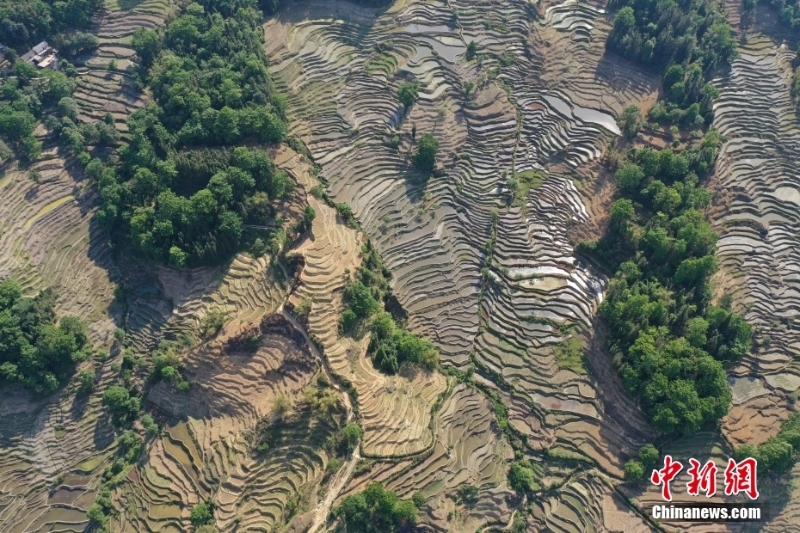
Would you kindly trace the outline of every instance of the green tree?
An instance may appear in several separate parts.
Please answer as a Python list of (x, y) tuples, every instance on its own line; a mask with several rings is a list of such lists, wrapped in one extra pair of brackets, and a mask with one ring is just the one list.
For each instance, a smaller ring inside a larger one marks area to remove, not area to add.
[(214, 517), (213, 519), (214, 503), (210, 500), (209, 500), (196, 504), (192, 509), (190, 515), (190, 521), (196, 528), (213, 523)]
[(419, 169), (425, 172), (431, 172), (434, 168), (439, 147), (439, 141), (429, 134), (425, 134), (419, 139), (417, 150), (414, 156), (414, 163)]
[(514, 461), (511, 466), (508, 473), (508, 477), (509, 485), (514, 489), (520, 492), (527, 492), (533, 489), (534, 483), (534, 472), (530, 465), (527, 461)]
[(78, 115), (79, 109), (76, 101), (71, 97), (64, 97), (59, 100), (58, 105), (58, 111), (59, 115), (63, 117), (67, 117), (73, 120), (76, 120)]
[(466, 57), (468, 61), (470, 61), (475, 58), (475, 57), (477, 53), (478, 47), (475, 41), (470, 41), (468, 45), (467, 44)]
[(622, 125), (622, 130), (624, 135), (629, 138), (635, 137), (641, 129), (642, 121), (642, 113), (638, 106), (634, 105), (630, 105), (624, 109), (622, 114), (620, 117), (620, 122)]
[(635, 212), (633, 204), (629, 199), (618, 199), (612, 206), (610, 213), (610, 219), (611, 227), (616, 231), (623, 233), (627, 231), (629, 224), (633, 219), (635, 215)]
[(644, 466), (640, 461), (636, 460), (630, 460), (625, 463), (624, 470), (625, 479), (628, 481), (640, 481), (644, 478), (645, 470)]
[(359, 281), (354, 281), (346, 286), (344, 294), (348, 309), (352, 311), (357, 318), (365, 318), (375, 313), (379, 308), (380, 304), (373, 296), (369, 288)]
[(638, 192), (641, 184), (645, 177), (645, 174), (641, 167), (630, 162), (615, 172), (615, 179), (618, 186), (628, 193)]
[(0, 377), (8, 381), (17, 382), (38, 393), (48, 394), (53, 392), (69, 377), (76, 363), (86, 359), (86, 353), (82, 350), (87, 342), (87, 330), (85, 324), (75, 317), (66, 316), (56, 323), (56, 315), (54, 311), (55, 295), (51, 289), (42, 290), (35, 298), (23, 298), (20, 285), (9, 279), (0, 284)]
[(152, 65), (162, 46), (161, 39), (156, 31), (139, 28), (133, 34), (131, 43), (136, 53), (140, 60), (143, 67), (148, 68)]
[(397, 92), (397, 96), (399, 101), (407, 108), (409, 107), (414, 103), (418, 96), (418, 85), (415, 83), (407, 82), (400, 85)]
[(642, 464), (645, 469), (649, 469), (653, 467), (658, 461), (660, 457), (660, 453), (658, 449), (652, 444), (647, 444), (639, 449), (638, 455), (640, 460)]
[(129, 391), (123, 387), (116, 385), (111, 385), (105, 392), (103, 396), (103, 403), (111, 412), (114, 418), (115, 423), (119, 424), (123, 424), (136, 417), (140, 409), (140, 398), (130, 395)]
[(404, 500), (399, 499), (394, 492), (384, 489), (380, 483), (370, 483), (363, 492), (347, 496), (338, 507), (334, 509), (333, 515), (340, 519), (344, 531), (348, 533), (380, 533), (396, 531), (400, 528), (412, 526), (417, 522), (417, 505), (414, 499)]
[(352, 453), (356, 448), (360, 439), (363, 437), (363, 429), (357, 423), (349, 423), (341, 431), (343, 446), (348, 453)]

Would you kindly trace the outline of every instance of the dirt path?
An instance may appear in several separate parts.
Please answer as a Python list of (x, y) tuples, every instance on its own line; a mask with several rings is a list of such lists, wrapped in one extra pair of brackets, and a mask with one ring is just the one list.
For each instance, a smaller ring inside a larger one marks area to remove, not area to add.
[[(360, 458), (360, 448), (356, 448), (348, 459), (330, 481), (328, 490), (325, 497), (318, 505), (314, 512), (314, 520), (308, 531), (313, 533), (324, 526), (334, 502), (349, 481), (356, 464)], [(311, 340), (303, 326), (297, 322), (293, 316), (281, 306), (279, 311), (296, 329), (302, 333), (313, 354), (320, 359), (323, 371), (329, 381), (342, 395), (346, 413), (346, 422), (350, 422), (355, 418), (350, 397), (346, 390), (335, 380), (326, 359)]]
[(329, 484), (329, 489), (323, 501), (321, 501), (315, 510), (314, 520), (308, 531), (310, 533), (314, 533), (324, 527), (334, 502), (351, 478), (355, 466), (360, 458), (360, 448), (356, 448), (349, 459), (339, 470)]

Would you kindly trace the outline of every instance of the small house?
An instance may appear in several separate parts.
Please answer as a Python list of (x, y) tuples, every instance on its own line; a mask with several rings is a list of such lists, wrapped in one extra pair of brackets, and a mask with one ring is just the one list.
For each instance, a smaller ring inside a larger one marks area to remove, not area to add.
[(20, 60), (27, 62), (27, 63), (40, 69), (48, 68), (54, 70), (58, 70), (58, 51), (47, 43), (45, 40), (35, 46), (28, 52), (20, 57)]

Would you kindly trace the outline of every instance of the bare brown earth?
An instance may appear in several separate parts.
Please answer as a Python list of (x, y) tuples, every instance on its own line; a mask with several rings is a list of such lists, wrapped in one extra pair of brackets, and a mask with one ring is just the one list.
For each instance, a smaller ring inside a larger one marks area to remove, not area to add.
[[(150, 391), (147, 404), (163, 427), (114, 495), (113, 531), (190, 531), (190, 508), (207, 497), (216, 503), (215, 522), (219, 531), (331, 531), (327, 518), (332, 505), (378, 480), (405, 498), (419, 491), (426, 499), (419, 522), (432, 531), (472, 532), (484, 528), (507, 529), (517, 513), (529, 511), (527, 531), (653, 531), (641, 511), (659, 500), (657, 489), (623, 485), (622, 464), (655, 435), (624, 390), (603, 346), (603, 331), (594, 318), (606, 281), (605, 274), (573, 253), (575, 242), (601, 235), (614, 187), (601, 159), (617, 135), (614, 118), (628, 104), (652, 105), (659, 81), (602, 49), (611, 23), (599, 2), (397, 2), (385, 10), (317, 0), (297, 2), (265, 24), (265, 45), (277, 86), (289, 97), (292, 133), (305, 141), (334, 200), (352, 205), (364, 233), (347, 226), (328, 205), (307, 193), (318, 183), (307, 160), (286, 148), (275, 154), (279, 165), (291, 174), (317, 214), (310, 231), (290, 250), (303, 255), (306, 263), (295, 285), (268, 258), (239, 254), (224, 268), (183, 271), (116, 264), (92, 215), (97, 199), (77, 168), (48, 141), (37, 186), (13, 168), (0, 179), (0, 275), (20, 279), (29, 293), (53, 284), (59, 292), (58, 309), (87, 319), (97, 351), (108, 351), (117, 322), (125, 326), (134, 353), (147, 357), (162, 339), (193, 333), (212, 309), (226, 312), (229, 320), (218, 336), (185, 349), (183, 360), (191, 388), (184, 394), (163, 381)], [(719, 435), (709, 433), (663, 446), (676, 457), (711, 457), (721, 466), (736, 445), (766, 441), (794, 408), (800, 373), (792, 355), (798, 351), (797, 228), (797, 121), (788, 99), (789, 49), (754, 33), (722, 86), (715, 125), (728, 137), (715, 178), (712, 217), (720, 233), (718, 293), (730, 292), (747, 319), (758, 326), (759, 348), (729, 373), (735, 403)], [(116, 349), (109, 358), (89, 362), (98, 372), (95, 394), (76, 400), (73, 385), (43, 401), (12, 388), (0, 396), (0, 531), (82, 531), (102, 472), (114, 451), (114, 431), (99, 400), (122, 356)], [(340, 338), (337, 328), (344, 285), (360, 265), (360, 247), (367, 237), (377, 246), (392, 273), (392, 289), (409, 314), (409, 329), (437, 343), (445, 365), (475, 372), (466, 386), (437, 372), (407, 366), (395, 377), (376, 372), (365, 353), (369, 338)], [(121, 132), (128, 114), (146, 102), (130, 81), (130, 36), (137, 27), (160, 27), (172, 6), (159, 0), (113, 4), (97, 24), (102, 46), (83, 66), (78, 93), (82, 120), (96, 120), (111, 111)], [(542, 489), (524, 502), (507, 486), (506, 471), (515, 454), (484, 391), (496, 393), (508, 410), (510, 427), (525, 443)], [(346, 376), (359, 395), (356, 405), (337, 387), (341, 416), (313, 417), (304, 407), (302, 395), (322, 377)], [(326, 472), (331, 459), (319, 439), (336, 431), (347, 420), (358, 420), (365, 432), (361, 448), (335, 473)], [(800, 489), (770, 484), (763, 489), (778, 510), (767, 531), (800, 530)], [(422, 133), (433, 133), (441, 142), (439, 163), (444, 172), (427, 180), (410, 165), (409, 156)], [(265, 332), (252, 353), (233, 350), (227, 342), (271, 314), (286, 318), (289, 332)], [(291, 400), (281, 445), (258, 453), (258, 431), (279, 421), (273, 406), (280, 395)], [(518, 206), (509, 206), (508, 179), (534, 168), (548, 175)], [(575, 337), (585, 347), (584, 372), (560, 366), (555, 349)], [(407, 110), (396, 99), (397, 86), (410, 79), (420, 82), (420, 99)], [(464, 484), (478, 487), (477, 503), (466, 505), (456, 494)], [(662, 524), (661, 530), (717, 531), (697, 524)], [(492, 260), (486, 262), (494, 212), (498, 213)], [(304, 301), (312, 302), (308, 317), (294, 317), (291, 311)], [(477, 60), (466, 61), (466, 45), (473, 40), (480, 46)], [(126, 287), (126, 304), (112, 303), (114, 286)], [(476, 85), (468, 98), (463, 87), (468, 80)], [(121, 71), (106, 71), (113, 58)], [(297, 213), (301, 202), (283, 208)], [(387, 146), (395, 134), (400, 146)]]
[[(721, 236), (717, 252), (722, 268), (719, 291), (732, 294), (740, 311), (756, 328), (757, 347), (732, 369), (729, 379), (733, 392), (734, 406), (723, 424), (723, 432), (734, 444), (761, 443), (778, 433), (781, 421), (798, 408), (795, 403), (800, 385), (796, 355), (800, 349), (800, 294), (796, 269), (800, 247), (800, 184), (796, 170), (800, 132), (797, 115), (789, 94), (793, 53), (790, 48), (796, 48), (796, 36), (790, 36), (774, 22), (775, 13), (759, 8), (756, 15), (759, 23), (748, 30), (747, 44), (740, 46), (740, 58), (733, 63), (730, 75), (719, 81), (722, 95), (715, 105), (715, 124), (728, 139), (719, 158), (714, 184), (715, 200), (712, 217)], [(800, 525), (799, 495), (787, 479), (767, 495), (776, 511), (766, 531), (793, 531)], [(796, 469), (789, 478), (797, 479)], [(770, 30), (770, 37), (759, 32)]]
[[(437, 4), (399, 3), (384, 12), (338, 3), (306, 2), (266, 23), (267, 47), (277, 84), (288, 90), (294, 131), (307, 143), (335, 200), (350, 203), (393, 274), (392, 289), (409, 312), (411, 329), (438, 342), (444, 362), (464, 369), (471, 360), (479, 365), (474, 378), (489, 387), (501, 382), (513, 425), (535, 450), (548, 450), (543, 464), (555, 498), (567, 498), (567, 493), (557, 488), (577, 473), (593, 471), (580, 461), (598, 465), (596, 472), (610, 481), (596, 485), (597, 494), (611, 496), (625, 460), (653, 435), (616, 381), (608, 388), (604, 377), (614, 375), (608, 359), (597, 360), (588, 376), (559, 368), (552, 349), (573, 335), (591, 343), (593, 311), (601, 299), (604, 279), (574, 257), (565, 228), (584, 224), (610, 197), (608, 182), (597, 182), (600, 157), (617, 127), (612, 117), (628, 104), (653, 100), (656, 82), (619, 62), (602, 56), (602, 47), (609, 25), (601, 9), (585, 4), (541, 5), (539, 21), (530, 22), (523, 3)], [(445, 175), (424, 181), (410, 166), (406, 156), (414, 149), (412, 130), (437, 136)], [(549, 178), (519, 207), (506, 208), (506, 182), (512, 173), (539, 168), (549, 171)], [(491, 210), (498, 210), (497, 238), (487, 286), (481, 291), (482, 248), (489, 237)], [(447, 506), (429, 510), (436, 530), (459, 530), (461, 511)], [(419, 101), (406, 111), (393, 96), (399, 83), (412, 78), (421, 84)], [(357, 487), (372, 479), (390, 481), (413, 467), (402, 461), (391, 471), (376, 463), (369, 475), (356, 477)], [(604, 496), (583, 501), (589, 517), (602, 517)], [(464, 60), (466, 44), (473, 39), (480, 45), (479, 62)], [(474, 96), (465, 99), (462, 84), (475, 81)], [(605, 196), (588, 213), (586, 198), (597, 198), (600, 191)], [(579, 531), (583, 527), (567, 520), (558, 527)], [(401, 140), (396, 150), (385, 145), (394, 134)], [(350, 352), (350, 360), (360, 357), (364, 347)], [(378, 54), (378, 43), (391, 46)]]
[[(77, 161), (60, 153), (52, 139), (44, 138), (44, 154), (32, 168), (41, 172), (42, 182), (35, 184), (26, 178), (27, 171), (5, 168), (0, 184), (4, 200), (0, 206), (0, 276), (17, 278), (30, 294), (50, 285), (58, 292), (57, 312), (76, 314), (88, 322), (92, 344), (98, 351), (108, 351), (120, 309), (111, 303), (119, 272), (106, 245), (107, 239), (92, 218), (96, 195), (83, 178)], [(11, 532), (50, 530), (82, 530), (87, 524), (85, 512), (93, 502), (99, 474), (105, 466), (115, 435), (100, 403), (100, 392), (111, 381), (111, 360), (84, 363), (83, 367), (97, 366), (97, 393), (85, 398), (76, 398), (72, 385), (45, 400), (36, 400), (14, 386), (3, 391), (0, 402), (0, 530)], [(83, 118), (101, 118), (106, 111), (114, 113), (118, 128), (124, 131), (124, 117), (144, 102), (132, 89), (124, 58), (133, 54), (127, 44), (135, 28), (161, 25), (170, 8), (165, 1), (148, 0), (124, 11), (112, 6), (99, 20), (95, 31), (103, 37), (101, 45), (81, 69), (76, 96)], [(110, 59), (117, 59), (122, 72), (110, 73), (106, 68)]]

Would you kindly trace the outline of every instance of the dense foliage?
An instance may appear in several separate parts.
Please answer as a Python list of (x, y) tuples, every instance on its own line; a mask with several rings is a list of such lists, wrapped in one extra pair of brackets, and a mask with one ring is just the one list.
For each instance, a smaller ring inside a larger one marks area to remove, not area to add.
[(632, 459), (626, 462), (624, 468), (625, 479), (629, 481), (640, 481), (644, 478), (647, 471), (653, 468), (660, 457), (660, 452), (654, 445), (649, 444), (640, 448), (638, 454), (638, 459)]
[(190, 516), (190, 520), (193, 526), (196, 528), (213, 523), (214, 518), (213, 513), (215, 506), (213, 500), (209, 499), (194, 506), (191, 511)]
[(621, 8), (616, 16), (613, 29), (608, 38), (607, 46), (629, 59), (658, 67), (662, 72), (674, 64), (698, 63), (705, 72), (727, 63), (737, 55), (736, 45), (719, 3), (712, 0), (689, 1), (653, 0), (611, 0), (610, 8)]
[[(768, 4), (777, 10), (781, 23), (792, 29), (800, 29), (800, 0), (761, 0), (763, 4)], [(745, 12), (752, 12), (755, 8), (758, 0), (744, 0), (743, 5)]]
[(22, 50), (47, 38), (53, 34), (76, 28), (85, 28), (90, 25), (92, 16), (103, 4), (103, 0), (1, 0), (0, 5), (0, 43)]
[(425, 172), (432, 172), (435, 166), (437, 156), (439, 148), (439, 143), (436, 138), (429, 134), (424, 134), (419, 140), (416, 152), (414, 154), (414, 163), (417, 168)]
[(758, 462), (761, 474), (768, 471), (780, 473), (786, 473), (790, 471), (796, 462), (800, 453), (800, 413), (794, 413), (784, 422), (778, 435), (757, 446), (749, 445), (744, 445), (737, 449), (736, 454), (738, 460), (748, 457), (754, 457)]
[(371, 326), (371, 338), (369, 348), (375, 366), (384, 372), (390, 374), (396, 373), (403, 362), (408, 361), (434, 368), (438, 362), (439, 353), (431, 342), (415, 335), (398, 326), (390, 313), (381, 311), (373, 320)]
[[(64, 99), (70, 100), (75, 87), (75, 81), (64, 73), (46, 69), (41, 71), (22, 61), (17, 61), (11, 71), (9, 76), (5, 78), (0, 86), (0, 134), (5, 142), (25, 161), (34, 161), (41, 152), (42, 144), (33, 134), (39, 120), (45, 116), (45, 110), (54, 108)], [(5, 159), (13, 155), (9, 152), (0, 154), (0, 159)], [(75, 125), (70, 117), (68, 126), (75, 127)], [(60, 129), (62, 124), (54, 117)], [(77, 107), (74, 114), (77, 116)], [(75, 74), (70, 70), (70, 74)]]
[(0, 377), (9, 382), (16, 382), (38, 393), (52, 393), (73, 373), (75, 363), (86, 359), (87, 333), (86, 325), (77, 317), (65, 316), (58, 320), (54, 311), (55, 295), (52, 290), (46, 289), (33, 298), (23, 297), (19, 284), (12, 280), (6, 280), (0, 286)]
[(704, 121), (709, 124), (711, 120), (711, 101), (718, 96), (715, 88), (704, 82), (715, 68), (727, 64), (738, 55), (736, 45), (720, 4), (715, 0), (692, 1), (688, 0), (612, 0), (609, 7), (620, 8), (607, 41), (607, 47), (628, 59), (653, 66), (664, 74), (664, 90), (666, 98), (666, 108), (657, 108), (654, 120), (668, 119), (673, 122), (691, 123)]
[[(340, 320), (340, 330), (346, 334), (352, 334), (360, 324), (368, 322), (371, 338), (368, 351), (376, 368), (388, 374), (395, 374), (403, 363), (407, 361), (433, 368), (438, 364), (439, 353), (430, 341), (421, 338), (407, 331), (404, 326), (404, 318), (400, 309), (389, 290), (390, 273), (385, 267), (377, 251), (368, 241), (362, 248), (362, 266), (345, 288), (345, 307)], [(382, 311), (384, 307), (395, 313)]]
[(118, 385), (112, 385), (105, 390), (103, 397), (103, 404), (108, 408), (112, 415), (115, 424), (119, 425), (123, 425), (135, 419), (141, 410), (141, 398), (137, 395), (135, 389), (133, 394), (129, 390), (122, 386)]
[(508, 474), (508, 478), (509, 486), (522, 493), (529, 492), (535, 488), (535, 473), (530, 463), (526, 460), (519, 461), (516, 461), (511, 464)]
[(148, 81), (154, 97), (152, 105), (133, 114), (128, 121), (132, 142), (120, 150), (121, 166), (117, 172), (105, 168), (99, 181), (104, 206), (97, 215), (103, 224), (127, 238), (137, 255), (177, 267), (220, 262), (241, 246), (244, 223), (269, 226), (275, 214), (271, 202), (290, 195), (294, 183), (283, 173), (278, 171), (266, 151), (244, 147), (226, 148), (250, 140), (273, 144), (285, 139), (284, 100), (272, 88), (261, 43), (260, 14), (252, 1), (190, 3), (183, 14), (167, 26), (163, 36), (151, 31), (139, 31), (132, 40), (143, 65), (152, 64)]
[(347, 533), (389, 533), (398, 531), (401, 527), (415, 524), (417, 519), (418, 507), (421, 503), (417, 497), (401, 501), (393, 491), (384, 489), (380, 483), (370, 483), (363, 492), (346, 497), (338, 507), (334, 509), (333, 514), (340, 519), (340, 529)]
[(608, 345), (628, 390), (639, 397), (654, 427), (667, 434), (690, 434), (726, 415), (731, 399), (722, 362), (734, 361), (750, 349), (752, 330), (742, 317), (726, 308), (711, 305), (710, 276), (718, 269), (714, 253), (717, 236), (701, 212), (710, 202), (710, 194), (698, 185), (698, 175), (704, 175), (711, 167), (721, 137), (712, 129), (697, 147), (676, 154), (668, 149), (659, 152), (648, 148), (632, 150), (616, 173), (618, 187), (623, 197), (611, 206), (609, 231), (601, 240), (581, 246), (599, 258), (615, 272), (599, 312), (609, 327)]

